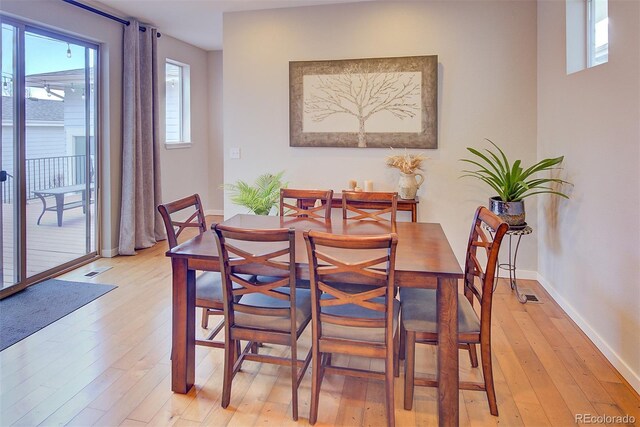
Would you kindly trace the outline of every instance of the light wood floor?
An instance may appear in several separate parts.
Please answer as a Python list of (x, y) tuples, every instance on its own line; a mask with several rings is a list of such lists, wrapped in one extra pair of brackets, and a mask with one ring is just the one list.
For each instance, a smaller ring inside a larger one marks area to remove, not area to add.
[[(63, 276), (67, 280), (88, 281), (83, 275), (94, 266), (110, 266), (114, 268), (90, 280), (102, 283), (117, 284), (118, 288), (0, 353), (0, 425), (99, 426), (291, 425), (289, 371), (282, 367), (247, 362), (234, 381), (230, 406), (225, 410), (220, 407), (222, 372), (222, 350), (198, 347), (196, 353), (196, 386), (186, 396), (170, 392), (171, 281), (169, 260), (163, 256), (167, 245), (162, 243), (133, 256), (102, 259)], [(500, 417), (490, 416), (484, 392), (466, 391), (460, 393), (460, 425), (561, 426), (574, 424), (574, 414), (631, 415), (640, 420), (640, 399), (619, 376), (606, 359), (536, 282), (522, 281), (540, 295), (543, 304), (519, 304), (504, 281), (499, 284), (495, 299), (493, 331), (494, 364)], [(322, 385), (318, 425), (381, 425), (384, 421), (384, 391), (382, 383), (328, 375)], [(417, 388), (413, 411), (405, 411), (402, 406), (403, 376), (396, 380), (396, 421), (399, 426), (437, 425), (436, 389)], [(419, 345), (417, 356), (417, 371), (435, 372), (435, 348)], [(310, 394), (310, 371), (300, 386), (300, 424), (307, 425)], [(480, 372), (470, 367), (466, 353), (460, 352), (461, 379), (480, 379)], [(381, 367), (379, 362), (362, 359), (334, 357), (335, 361), (358, 367)], [(308, 349), (310, 338), (307, 332), (301, 341), (302, 350)], [(284, 348), (264, 347), (265, 352), (284, 353)]]

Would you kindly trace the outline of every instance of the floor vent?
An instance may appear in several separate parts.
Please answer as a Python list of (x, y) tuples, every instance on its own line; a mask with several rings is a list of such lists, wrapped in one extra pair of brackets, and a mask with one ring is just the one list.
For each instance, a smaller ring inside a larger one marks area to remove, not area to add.
[(86, 277), (92, 278), (112, 268), (113, 267), (96, 267), (91, 271), (83, 275)]
[(534, 293), (531, 289), (525, 288), (520, 288), (520, 293), (525, 297), (527, 302), (530, 303), (537, 303), (541, 304), (542, 302), (535, 292)]

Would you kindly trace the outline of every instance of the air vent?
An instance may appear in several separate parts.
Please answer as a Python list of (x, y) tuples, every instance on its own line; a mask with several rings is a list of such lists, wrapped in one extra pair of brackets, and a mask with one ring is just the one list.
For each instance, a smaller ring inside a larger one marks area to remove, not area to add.
[(538, 296), (535, 292), (528, 288), (522, 288), (521, 290), (520, 288), (520, 293), (526, 298), (526, 302), (533, 303), (537, 303), (542, 304), (542, 302)]
[(112, 267), (108, 266), (110, 267), (96, 267), (92, 270), (84, 275), (86, 277), (92, 278), (112, 268)]

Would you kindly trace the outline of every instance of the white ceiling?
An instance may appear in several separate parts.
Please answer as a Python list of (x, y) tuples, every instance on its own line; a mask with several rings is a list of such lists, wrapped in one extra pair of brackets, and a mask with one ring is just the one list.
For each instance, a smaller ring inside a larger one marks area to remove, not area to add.
[(100, 0), (100, 2), (93, 0), (86, 0), (85, 3), (125, 18), (133, 17), (157, 27), (159, 32), (173, 37), (206, 50), (221, 50), (223, 45), (222, 16), (224, 12), (257, 10), (342, 3), (349, 3), (372, 0)]

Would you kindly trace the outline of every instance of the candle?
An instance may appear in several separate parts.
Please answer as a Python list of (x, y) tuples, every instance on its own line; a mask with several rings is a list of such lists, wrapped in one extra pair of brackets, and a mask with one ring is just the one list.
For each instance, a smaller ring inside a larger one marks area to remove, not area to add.
[(352, 190), (354, 190), (357, 186), (357, 181), (355, 180), (349, 180), (349, 184), (348, 188)]
[(364, 183), (364, 191), (368, 192), (372, 192), (373, 190), (373, 181), (369, 180), (365, 180)]

